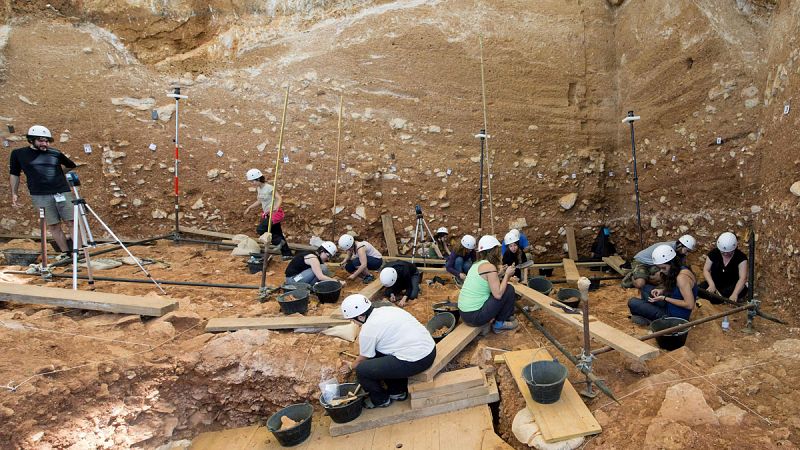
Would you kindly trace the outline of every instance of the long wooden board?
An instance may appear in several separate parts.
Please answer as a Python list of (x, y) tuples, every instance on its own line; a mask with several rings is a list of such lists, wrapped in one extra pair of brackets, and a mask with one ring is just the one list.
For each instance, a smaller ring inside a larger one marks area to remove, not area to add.
[(602, 260), (609, 266), (621, 275), (626, 275), (630, 269), (624, 269), (620, 267), (625, 264), (625, 260), (618, 255), (614, 255), (609, 257), (603, 257)]
[(155, 297), (140, 297), (100, 292), (73, 290), (32, 285), (23, 285), (8, 283), (0, 283), (0, 301), (11, 301), (29, 304), (39, 304), (123, 314), (133, 314), (147, 316), (161, 316), (178, 308), (178, 303), (172, 299)]
[[(600, 321), (594, 319), (590, 316), (589, 330), (593, 338), (619, 351), (629, 357), (641, 361), (651, 359), (659, 355), (658, 349)], [(578, 329), (583, 330), (582, 316), (578, 314), (566, 314), (563, 310), (550, 306), (553, 299), (519, 283), (512, 283), (517, 293), (540, 306), (543, 311)]]
[(482, 385), (485, 383), (485, 374), (477, 367), (474, 366), (466, 368), (438, 374), (432, 381), (411, 383), (407, 388), (412, 399), (423, 398), (450, 393)]
[(580, 274), (574, 260), (567, 258), (563, 259), (563, 265), (565, 276), (568, 286), (573, 288), (577, 288), (577, 283), (580, 278)]
[[(445, 265), (446, 261), (445, 259), (437, 258), (424, 258), (417, 256), (419, 257), (413, 258), (415, 264), (437, 265), (441, 266)], [(387, 256), (389, 255), (383, 257), (384, 260), (389, 261), (403, 261), (412, 262), (412, 257), (402, 256)]]
[(384, 236), (387, 245), (388, 255), (391, 256), (398, 256), (399, 254), (395, 232), (393, 225), (392, 215), (388, 214), (383, 214), (381, 217)]
[(460, 400), (444, 404), (440, 404), (420, 409), (412, 409), (409, 401), (395, 402), (390, 406), (386, 408), (365, 409), (360, 416), (353, 421), (341, 424), (331, 423), (330, 432), (331, 436), (339, 436), (360, 431), (384, 426), (458, 410), (499, 401), (499, 394), (496, 382), (493, 377), (489, 377), (488, 383), (489, 387), (489, 394)]
[(437, 354), (433, 364), (430, 368), (423, 372), (408, 378), (414, 381), (430, 381), (454, 358), (480, 333), (482, 327), (472, 327), (462, 323), (436, 345)]
[[(196, 235), (223, 239), (225, 243), (233, 242), (234, 234), (224, 233), (190, 227), (183, 227), (179, 227), (179, 232)], [(295, 243), (288, 243), (291, 250), (316, 250), (316, 247), (311, 246), (311, 245)]]
[(544, 347), (537, 350), (523, 350), (504, 353), (503, 357), (520, 391), (525, 399), (527, 407), (533, 416), (546, 442), (551, 443), (578, 437), (600, 433), (602, 430), (600, 425), (586, 406), (568, 379), (565, 381), (560, 398), (557, 402), (550, 404), (542, 404), (535, 402), (532, 398), (527, 384), (522, 377), (522, 371), (526, 365), (532, 362), (542, 360), (553, 360), (550, 354)]
[(265, 329), (272, 330), (302, 328), (324, 328), (347, 324), (351, 321), (341, 318), (326, 316), (312, 316), (293, 315), (289, 316), (248, 318), (213, 318), (209, 320), (205, 328), (206, 332), (214, 332), (233, 331), (245, 329)]
[(454, 392), (422, 398), (411, 398), (410, 402), (412, 409), (421, 409), (435, 405), (448, 403), (469, 398), (483, 396), (489, 394), (488, 384), (484, 384), (482, 385)]
[(358, 293), (362, 294), (371, 300), (375, 298), (379, 294), (383, 288), (383, 286), (379, 278), (377, 278), (371, 282)]
[(566, 234), (568, 250), (568, 255), (570, 260), (576, 261), (578, 258), (574, 228), (570, 227), (566, 227)]

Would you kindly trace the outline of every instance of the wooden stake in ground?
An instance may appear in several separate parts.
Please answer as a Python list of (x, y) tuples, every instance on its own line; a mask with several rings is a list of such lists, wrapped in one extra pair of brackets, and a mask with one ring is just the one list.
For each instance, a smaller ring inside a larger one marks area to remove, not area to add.
[[(262, 299), (266, 297), (266, 272), (269, 261), (268, 256), (268, 248), (272, 241), (271, 224), (272, 226), (272, 216), (274, 205), (275, 195), (277, 188), (277, 182), (282, 152), (283, 138), (283, 133), (285, 127), (290, 85), (287, 83), (280, 130), (278, 144), (274, 173), (272, 197), (270, 205), (268, 221), (268, 228), (266, 234), (266, 241), (264, 247), (262, 271), (259, 297)], [(283, 244), (288, 246), (288, 241)]]
[(332, 222), (332, 241), (336, 242), (336, 223), (335, 221), (336, 213), (338, 183), (338, 178), (340, 166), (340, 150), (342, 126), (343, 106), (343, 96), (340, 95), (338, 124), (337, 137), (336, 167), (335, 174), (334, 194), (333, 199)]

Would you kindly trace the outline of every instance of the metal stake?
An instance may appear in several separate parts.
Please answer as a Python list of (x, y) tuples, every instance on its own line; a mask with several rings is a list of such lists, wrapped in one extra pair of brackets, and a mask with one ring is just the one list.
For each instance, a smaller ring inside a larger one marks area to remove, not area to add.
[(633, 111), (628, 111), (627, 116), (621, 121), (624, 123), (628, 122), (630, 126), (632, 154), (633, 158), (634, 181), (636, 204), (637, 222), (640, 248), (644, 248), (643, 237), (643, 231), (641, 222), (640, 203), (637, 163), (635, 143), (634, 128), (634, 122), (640, 120), (640, 116), (635, 116)]

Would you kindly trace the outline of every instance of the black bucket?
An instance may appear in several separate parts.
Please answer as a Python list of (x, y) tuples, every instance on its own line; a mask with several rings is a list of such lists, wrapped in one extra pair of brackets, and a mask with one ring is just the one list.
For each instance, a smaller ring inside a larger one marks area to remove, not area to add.
[[(669, 351), (677, 349), (684, 345), (688, 336), (688, 328), (671, 334), (655, 337), (656, 341), (659, 347)], [(665, 317), (651, 322), (650, 329), (654, 333), (662, 330), (687, 323), (689, 322), (685, 319), (674, 317)]]
[(552, 268), (542, 268), (538, 269), (539, 276), (549, 277), (553, 275), (554, 269)]
[(455, 318), (456, 322), (457, 322), (460, 316), (460, 311), (457, 304), (449, 301), (444, 302), (434, 303), (432, 307), (434, 314), (447, 312), (452, 314)]
[(601, 285), (600, 284), (600, 280), (598, 279), (591, 279), (590, 277), (590, 283), (589, 290), (593, 291), (599, 289)]
[[(363, 407), (363, 402), (361, 397), (348, 403), (336, 406), (331, 406), (325, 403), (321, 394), (320, 397), (320, 402), (324, 409), (335, 423), (346, 423), (355, 419), (361, 414)], [(359, 385), (355, 383), (343, 383), (338, 386), (337, 397), (345, 397)]]
[(530, 277), (528, 280), (528, 286), (533, 289), (547, 296), (552, 290), (553, 286), (550, 281), (543, 277), (535, 276), (537, 277)]
[(36, 263), (40, 255), (40, 251), (36, 250), (13, 248), (3, 250), (3, 252), (5, 259), (7, 265), (25, 266)]
[(563, 288), (558, 291), (557, 298), (560, 302), (572, 308), (577, 308), (580, 303), (580, 291), (576, 289), (570, 288)]
[(567, 368), (556, 360), (551, 361), (536, 361), (523, 367), (522, 375), (526, 382), (530, 391), (533, 400), (542, 404), (551, 404), (557, 402), (560, 398), (563, 386), (568, 374)]
[(287, 293), (298, 289), (305, 290), (310, 292), (312, 290), (312, 286), (310, 284), (303, 282), (294, 282), (290, 283), (286, 283), (280, 286), (283, 292)]
[[(431, 320), (427, 322), (426, 327), (433, 338), (434, 342), (438, 342), (440, 341), (451, 332), (452, 332), (456, 325), (456, 318), (451, 312), (442, 312), (436, 314)], [(448, 330), (439, 336), (434, 336), (434, 332), (446, 326)]]
[(255, 258), (251, 257), (247, 262), (250, 275), (251, 274), (253, 274), (261, 272), (263, 267), (263, 258)]
[[(311, 430), (313, 407), (308, 403), (301, 404), (294, 404), (281, 409), (270, 417), (267, 422), (267, 428), (275, 437), (281, 446), (286, 447), (297, 445), (309, 437)], [(299, 423), (297, 426), (284, 430), (280, 430), (281, 426), (281, 417), (285, 416)]]
[[(309, 301), (309, 291), (301, 289), (296, 289), (278, 296), (277, 300), (283, 313), (288, 315), (289, 314), (297, 313), (304, 314), (308, 311)], [(286, 300), (290, 296), (295, 300)]]
[(334, 303), (338, 302), (341, 292), (341, 283), (337, 281), (320, 281), (313, 285), (312, 291), (317, 297), (320, 303)]

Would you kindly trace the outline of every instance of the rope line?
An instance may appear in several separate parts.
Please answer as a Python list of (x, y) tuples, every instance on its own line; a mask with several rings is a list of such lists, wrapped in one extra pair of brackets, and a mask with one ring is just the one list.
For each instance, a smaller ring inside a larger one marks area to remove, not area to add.
[[(121, 343), (133, 345), (146, 346), (152, 347), (151, 344), (140, 343), (131, 341), (127, 341), (82, 334), (63, 331), (40, 328), (21, 323), (20, 326), (25, 329), (29, 330), (61, 334), (103, 341)], [(13, 327), (0, 319), (0, 324), (9, 329), (17, 329)]]

